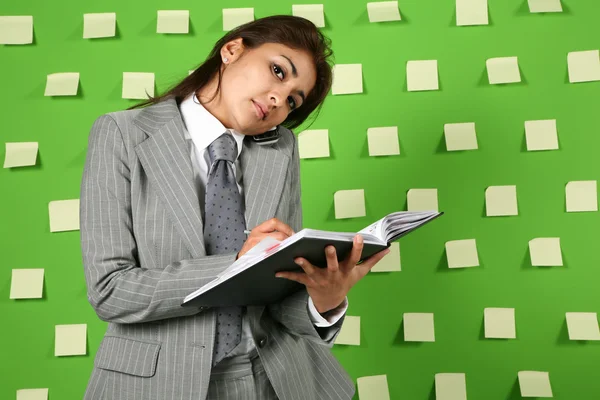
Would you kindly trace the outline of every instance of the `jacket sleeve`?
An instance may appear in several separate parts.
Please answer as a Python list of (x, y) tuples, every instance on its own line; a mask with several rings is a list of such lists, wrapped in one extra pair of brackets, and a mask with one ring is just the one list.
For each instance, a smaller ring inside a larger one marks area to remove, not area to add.
[(136, 323), (195, 314), (204, 309), (193, 307), (181, 307), (181, 301), (190, 293), (212, 280), (222, 271), (235, 261), (236, 254), (211, 256), (174, 262), (161, 269), (149, 269), (139, 264), (137, 245), (133, 230), (130, 188), (130, 169), (128, 163), (127, 152), (120, 129), (111, 115), (103, 115), (94, 122), (89, 135), (86, 159), (81, 183), (80, 204), (80, 237), (88, 300), (101, 320), (112, 322)]
[[(309, 296), (305, 286), (303, 289), (287, 297), (279, 303), (269, 305), (268, 310), (272, 317), (287, 328), (291, 333), (328, 347), (332, 347), (345, 318), (345, 314), (334, 324), (328, 327), (317, 327), (312, 321), (309, 313), (308, 302)], [(296, 233), (302, 229), (302, 215), (301, 192), (300, 167), (298, 147), (298, 143), (294, 133), (290, 131), (293, 142), (293, 147), (291, 163), (286, 178), (290, 183), (290, 195), (288, 218), (287, 222)]]

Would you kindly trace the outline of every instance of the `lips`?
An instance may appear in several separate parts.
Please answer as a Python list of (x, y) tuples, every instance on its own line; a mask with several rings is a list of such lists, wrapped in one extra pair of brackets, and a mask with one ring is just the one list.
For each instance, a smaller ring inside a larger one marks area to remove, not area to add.
[(257, 113), (257, 114), (260, 119), (264, 119), (266, 117), (267, 113), (267, 111), (265, 107), (258, 103), (254, 101), (252, 102), (254, 103)]

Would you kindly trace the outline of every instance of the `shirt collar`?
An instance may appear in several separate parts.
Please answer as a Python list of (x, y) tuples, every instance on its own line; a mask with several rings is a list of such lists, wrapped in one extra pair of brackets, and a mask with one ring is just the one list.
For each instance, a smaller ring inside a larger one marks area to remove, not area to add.
[(246, 135), (239, 133), (232, 129), (228, 129), (199, 102), (195, 94), (192, 94), (184, 99), (180, 105), (180, 111), (187, 130), (185, 137), (192, 140), (198, 151), (202, 151), (208, 147), (212, 142), (226, 132), (232, 134), (236, 142), (238, 151), (236, 161), (241, 152), (243, 145), (243, 141)]

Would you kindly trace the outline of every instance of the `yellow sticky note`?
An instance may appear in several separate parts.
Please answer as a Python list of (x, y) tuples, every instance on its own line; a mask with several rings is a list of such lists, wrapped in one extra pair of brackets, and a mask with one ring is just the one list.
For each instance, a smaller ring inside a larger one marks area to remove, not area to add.
[(338, 335), (335, 340), (334, 344), (345, 345), (360, 345), (360, 316), (349, 316), (347, 315), (344, 319), (342, 326)]
[(478, 149), (478, 146), (476, 134), (475, 123), (470, 122), (468, 123), (450, 123), (444, 125), (444, 131), (447, 151), (474, 150)]
[(466, 385), (466, 377), (464, 373), (439, 373), (435, 375), (435, 384), (436, 400), (467, 400)]
[(479, 266), (478, 254), (475, 239), (467, 239), (463, 240), (459, 240), (449, 241), (445, 243), (448, 264), (449, 268), (462, 268)]
[(10, 293), (10, 299), (19, 299), (42, 298), (43, 291), (44, 269), (35, 269), (12, 269), (12, 275)]
[(84, 14), (84, 26), (83, 37), (84, 39), (93, 38), (97, 38), (114, 37), (116, 34), (116, 13), (92, 13)]
[(569, 81), (572, 83), (596, 81), (600, 80), (600, 50), (590, 50), (588, 51), (577, 51), (568, 53), (568, 65)]
[(562, 6), (560, 0), (528, 0), (529, 9), (531, 13), (557, 12), (563, 12)]
[(554, 118), (549, 120), (545, 120), (525, 121), (526, 141), (528, 151), (551, 150), (555, 150), (559, 148), (556, 121)]
[(31, 44), (33, 41), (33, 16), (0, 16), (0, 44), (9, 44), (14, 45)]
[(437, 90), (439, 89), (438, 68), (437, 60), (413, 60), (407, 62), (406, 70), (407, 72), (407, 87), (408, 91), (426, 91)]
[(47, 75), (47, 79), (44, 96), (73, 96), (77, 94), (79, 84), (80, 74), (77, 72), (68, 72), (66, 73), (55, 73)]
[(593, 180), (588, 181), (572, 181), (567, 183), (566, 188), (566, 204), (567, 212), (589, 212), (598, 211), (597, 190), (597, 181)]
[(491, 84), (503, 84), (520, 82), (521, 80), (517, 57), (501, 57), (497, 58), (491, 58), (486, 61), (486, 64), (489, 82)]
[(407, 207), (408, 211), (438, 211), (438, 196), (437, 189), (409, 189), (407, 193)]
[(124, 72), (123, 75), (122, 98), (129, 99), (140, 99), (144, 100), (148, 98), (148, 95), (154, 96), (155, 74), (153, 73), (131, 72)]
[(434, 323), (434, 313), (403, 313), (404, 331), (404, 340), (408, 342), (435, 342)]
[(49, 204), (50, 231), (53, 232), (68, 231), (79, 230), (79, 213), (80, 199), (71, 199), (67, 200), (50, 201)]
[(35, 165), (36, 163), (39, 145), (38, 142), (8, 142), (4, 144), (6, 150), (5, 155), (4, 168), (9, 168)]
[(484, 308), (484, 314), (485, 336), (487, 338), (516, 339), (515, 308)]
[(239, 26), (249, 22), (254, 21), (254, 8), (229, 8), (222, 10), (223, 16), (223, 30), (228, 31), (232, 30)]
[(298, 144), (299, 156), (301, 159), (316, 158), (329, 157), (330, 155), (329, 137), (327, 129), (316, 129), (314, 130), (306, 130), (298, 134)]
[(596, 312), (566, 312), (566, 319), (569, 337), (570, 340), (591, 340), (596, 341), (600, 340), (600, 331)]
[(189, 33), (189, 19), (190, 15), (189, 10), (157, 10), (157, 33), (180, 34), (185, 34)]
[(368, 147), (370, 156), (377, 156), (396, 155), (400, 154), (398, 135), (398, 126), (393, 127), (380, 127), (368, 128), (367, 133)]
[(16, 400), (48, 400), (48, 392), (49, 392), (48, 388), (37, 388), (35, 389), (21, 389), (17, 390), (16, 395)]
[(456, 22), (458, 26), (481, 25), (489, 25), (487, 0), (456, 0)]
[(485, 192), (486, 206), (486, 216), (507, 216), (518, 215), (517, 194), (515, 185), (504, 185), (502, 186), (491, 186), (487, 188)]
[(532, 266), (562, 266), (563, 262), (560, 243), (560, 238), (556, 237), (554, 238), (535, 238), (529, 241), (529, 247)]
[(374, 376), (370, 376), (362, 377), (357, 378), (357, 387), (358, 393), (360, 400), (390, 400), (389, 390), (386, 375), (378, 375)]
[(303, 17), (314, 23), (316, 27), (321, 28), (325, 27), (324, 8), (323, 4), (305, 4), (303, 5), (292, 5), (292, 12), (293, 16)]
[(401, 267), (400, 248), (399, 242), (394, 242), (390, 244), (390, 252), (386, 255), (373, 267), (370, 270), (371, 273), (376, 272), (394, 272), (401, 271)]
[(85, 355), (87, 353), (86, 349), (87, 339), (87, 324), (71, 324), (67, 325), (55, 325), (55, 356)]
[(334, 197), (335, 219), (362, 217), (366, 215), (365, 201), (364, 194), (364, 189), (358, 189), (356, 190), (342, 190), (334, 193)]
[(401, 20), (400, 12), (398, 6), (398, 1), (385, 1), (381, 2), (373, 2), (367, 3), (367, 9), (370, 23), (378, 22), (382, 22), (397, 21)]
[(361, 93), (363, 92), (362, 73), (362, 64), (336, 64), (333, 68), (333, 76), (332, 95)]
[(519, 371), (518, 374), (521, 396), (524, 397), (553, 397), (548, 372), (534, 371)]

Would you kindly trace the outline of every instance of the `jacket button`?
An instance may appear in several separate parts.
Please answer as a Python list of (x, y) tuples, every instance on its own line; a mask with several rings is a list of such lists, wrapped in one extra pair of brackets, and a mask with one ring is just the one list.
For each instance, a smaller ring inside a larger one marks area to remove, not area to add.
[(267, 339), (265, 338), (261, 338), (258, 343), (259, 347), (262, 348), (266, 345), (267, 341)]

